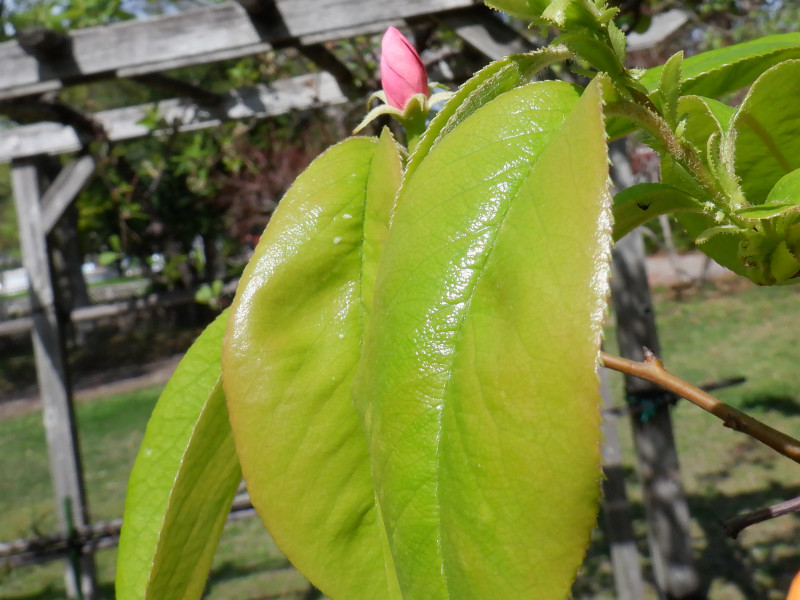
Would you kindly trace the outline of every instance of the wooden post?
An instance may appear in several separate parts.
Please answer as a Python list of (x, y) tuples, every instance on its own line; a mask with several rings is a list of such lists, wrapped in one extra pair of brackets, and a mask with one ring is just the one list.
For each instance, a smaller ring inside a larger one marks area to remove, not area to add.
[[(660, 598), (667, 600), (688, 600), (703, 598), (700, 579), (693, 562), (690, 532), (690, 516), (682, 485), (669, 408), (669, 395), (652, 384), (636, 378), (626, 377), (625, 386), (628, 403), (635, 408), (631, 421), (639, 475), (642, 483), (648, 529), (648, 539)], [(636, 230), (617, 243), (613, 256), (612, 298), (617, 324), (617, 337), (621, 355), (636, 361), (642, 360), (644, 345), (659, 355), (659, 345), (651, 296), (646, 274), (642, 235)], [(612, 179), (619, 189), (632, 184), (633, 178), (623, 142), (611, 143)]]
[(604, 479), (602, 483), (603, 495), (602, 507), (607, 527), (615, 585), (618, 600), (644, 600), (644, 588), (641, 568), (633, 530), (631, 508), (627, 498), (617, 424), (617, 416), (608, 410), (612, 406), (607, 369), (600, 369), (602, 399), (605, 409), (603, 417), (603, 443), (602, 450)]
[[(48, 257), (46, 237), (40, 203), (39, 170), (34, 159), (12, 163), (12, 183), (24, 264), (30, 281), (32, 337), (39, 386), (43, 404), (44, 421), (52, 476), (60, 527), (67, 534), (71, 528), (81, 529), (89, 525), (89, 521), (75, 423), (70, 386), (64, 352), (62, 331), (55, 309), (55, 297)], [(73, 564), (68, 565), (65, 576), (68, 596), (73, 599), (81, 596), (86, 600), (95, 598), (94, 560), (92, 554), (84, 554), (75, 562), (81, 567), (77, 570)]]

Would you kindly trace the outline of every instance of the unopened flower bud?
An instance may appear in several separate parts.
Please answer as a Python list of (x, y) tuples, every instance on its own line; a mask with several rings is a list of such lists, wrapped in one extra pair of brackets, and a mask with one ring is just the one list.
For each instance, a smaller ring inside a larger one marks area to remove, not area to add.
[(382, 86), (388, 104), (402, 111), (410, 98), (417, 94), (422, 94), (427, 98), (429, 94), (426, 70), (417, 51), (405, 36), (394, 27), (389, 27), (383, 37), (381, 53), (381, 74)]

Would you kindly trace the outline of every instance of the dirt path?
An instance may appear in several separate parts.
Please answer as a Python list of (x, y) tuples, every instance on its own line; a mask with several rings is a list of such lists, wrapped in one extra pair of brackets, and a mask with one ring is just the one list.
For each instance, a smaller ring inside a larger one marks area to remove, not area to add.
[[(177, 355), (132, 368), (113, 369), (79, 380), (75, 387), (74, 395), (77, 401), (87, 401), (100, 397), (132, 391), (143, 388), (166, 383), (173, 373), (181, 357)], [(29, 413), (41, 409), (41, 401), (38, 394), (24, 395), (0, 402), (0, 420), (11, 417)]]

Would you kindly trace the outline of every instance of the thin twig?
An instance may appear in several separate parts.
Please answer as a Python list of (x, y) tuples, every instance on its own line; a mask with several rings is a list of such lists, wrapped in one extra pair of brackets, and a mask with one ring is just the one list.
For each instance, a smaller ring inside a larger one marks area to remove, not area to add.
[(748, 435), (761, 442), (783, 455), (800, 464), (800, 441), (793, 438), (730, 406), (667, 371), (660, 360), (650, 351), (645, 348), (645, 361), (638, 362), (601, 352), (602, 364), (608, 368), (652, 382), (684, 398), (722, 420), (725, 426)]
[(752, 525), (756, 524), (788, 514), (795, 512), (800, 511), (800, 498), (795, 498), (769, 507), (727, 518), (720, 522), (729, 537), (735, 539), (742, 530)]

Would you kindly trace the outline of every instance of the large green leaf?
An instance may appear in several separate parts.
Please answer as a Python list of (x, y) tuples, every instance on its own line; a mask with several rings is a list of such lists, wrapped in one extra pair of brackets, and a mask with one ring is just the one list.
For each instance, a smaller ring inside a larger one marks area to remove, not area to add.
[(117, 562), (116, 597), (121, 600), (166, 599), (187, 600), (201, 596), (216, 546), (241, 477), (241, 472), (235, 451), (220, 380), (220, 358), (227, 313), (223, 313), (198, 339), (185, 356), (161, 396), (150, 420), (129, 481)]
[(392, 598), (396, 585), (390, 561), (385, 563), (365, 438), (350, 395), (351, 379), (361, 352), (362, 336), (372, 302), (374, 275), (401, 174), (400, 156), (392, 136), (385, 131), (380, 139), (353, 137), (323, 153), (297, 180), (281, 202), (243, 275), (232, 311), (223, 351), (224, 382), (237, 449), (253, 503), (278, 545), (297, 568), (330, 597), (345, 600)]
[[(682, 93), (712, 97), (718, 97), (728, 92), (734, 91), (750, 85), (762, 72), (782, 61), (800, 57), (800, 33), (789, 33), (762, 37), (758, 39), (699, 54), (684, 60), (682, 64)], [(656, 91), (663, 66), (648, 69), (640, 82), (652, 92)]]
[(771, 189), (784, 175), (800, 167), (800, 59), (784, 62), (766, 71), (754, 84), (733, 118), (733, 126), (736, 131), (735, 142), (735, 167), (747, 200), (752, 206), (763, 203)]
[(610, 238), (607, 159), (600, 96), (594, 82), (579, 99), (580, 89), (561, 82), (540, 82), (517, 88), (484, 105), (432, 148), (402, 191), (380, 266), (374, 311), (354, 386), (354, 401), (363, 415), (378, 498), (403, 595), (407, 599), (565, 598), (595, 523), (600, 477), (598, 387), (595, 372), (606, 296)]

